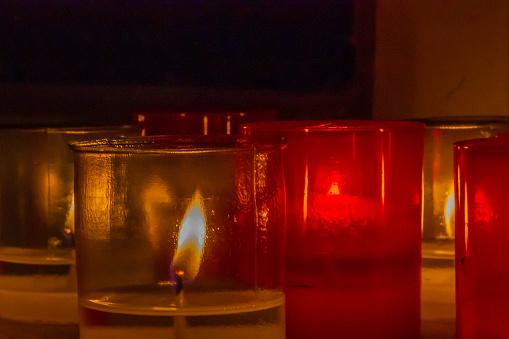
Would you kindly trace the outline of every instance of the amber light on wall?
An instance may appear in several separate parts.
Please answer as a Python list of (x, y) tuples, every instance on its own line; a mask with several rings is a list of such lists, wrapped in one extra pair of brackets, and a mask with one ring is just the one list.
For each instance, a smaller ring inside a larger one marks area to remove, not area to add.
[(183, 112), (161, 111), (138, 112), (134, 114), (134, 121), (145, 125), (145, 135), (230, 135), (234, 135), (238, 134), (240, 124), (245, 123), (259, 121), (272, 121), (277, 119), (277, 111), (268, 110), (266, 111), (211, 112)]
[(281, 136), (287, 138), (287, 146), (284, 151), (284, 162), (287, 199), (287, 292), (286, 296), (287, 334), (289, 338), (348, 338), (401, 337), (415, 338), (420, 336), (420, 260), (421, 238), (421, 204), (424, 124), (416, 122), (362, 121), (295, 121), (291, 122), (254, 123), (241, 126), (241, 133), (254, 137)]
[(509, 338), (509, 296), (507, 287), (509, 283), (509, 253), (507, 249), (507, 240), (509, 236), (509, 199), (508, 193), (509, 181), (509, 137), (504, 135), (485, 139), (476, 139), (459, 142), (454, 145), (455, 176), (456, 186), (455, 194), (456, 200), (456, 247), (455, 245), (457, 332), (458, 338)]
[(284, 211), (285, 207), (281, 151), (283, 144), (254, 144), (229, 138), (207, 138), (148, 137), (135, 139), (74, 143), (76, 174), (76, 252), (81, 338), (115, 337), (184, 338), (284, 338)]

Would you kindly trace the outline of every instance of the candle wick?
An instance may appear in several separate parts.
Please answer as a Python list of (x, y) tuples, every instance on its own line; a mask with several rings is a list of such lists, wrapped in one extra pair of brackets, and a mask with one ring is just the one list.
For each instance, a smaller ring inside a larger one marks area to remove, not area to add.
[[(178, 298), (178, 307), (184, 307), (184, 296), (182, 276), (178, 273), (172, 270), (171, 273), (172, 277), (172, 287), (175, 294)], [(185, 316), (179, 315), (174, 315), (174, 323), (175, 337), (178, 339), (183, 339), (187, 338), (187, 321)]]
[(175, 274), (174, 280), (172, 285), (175, 295), (179, 295), (182, 291), (183, 287), (183, 283), (181, 275)]
[(178, 296), (181, 292), (183, 288), (183, 282), (182, 275), (183, 277), (183, 272), (174, 269), (176, 268), (172, 264), (170, 267), (170, 284), (175, 295)]

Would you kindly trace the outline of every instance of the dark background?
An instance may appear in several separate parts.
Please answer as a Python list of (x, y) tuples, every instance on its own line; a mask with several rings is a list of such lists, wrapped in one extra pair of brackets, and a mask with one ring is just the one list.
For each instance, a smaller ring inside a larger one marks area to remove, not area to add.
[(0, 112), (4, 115), (32, 115), (36, 111), (46, 115), (66, 115), (73, 110), (81, 116), (96, 116), (101, 111), (112, 117), (126, 117), (133, 111), (158, 109), (179, 110), (226, 110), (276, 108), (284, 118), (333, 117), (347, 116), (364, 118), (369, 117), (371, 108), (374, 5), (370, 1), (339, 0), (333, 1), (264, 2), (209, 2), (193, 1), (96, 3), (71, 1), (36, 1), (4, 2), (0, 3)]

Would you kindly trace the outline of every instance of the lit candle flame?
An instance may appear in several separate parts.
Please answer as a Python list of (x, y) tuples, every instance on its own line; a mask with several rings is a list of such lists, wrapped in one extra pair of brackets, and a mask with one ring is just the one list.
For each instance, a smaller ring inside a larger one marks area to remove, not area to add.
[(454, 192), (453, 192), (451, 193), (450, 193), (447, 199), (445, 211), (445, 216), (446, 230), (447, 236), (452, 237), (454, 236), (454, 203), (455, 205), (454, 196)]
[(327, 194), (328, 195), (340, 195), (340, 191), (339, 184), (338, 182), (333, 182)]
[(196, 191), (182, 223), (179, 234), (178, 241), (178, 247), (172, 263), (172, 271), (185, 281), (191, 281), (195, 279), (199, 271), (201, 262), (206, 230), (205, 224), (205, 218), (203, 210), (203, 200), (199, 191)]

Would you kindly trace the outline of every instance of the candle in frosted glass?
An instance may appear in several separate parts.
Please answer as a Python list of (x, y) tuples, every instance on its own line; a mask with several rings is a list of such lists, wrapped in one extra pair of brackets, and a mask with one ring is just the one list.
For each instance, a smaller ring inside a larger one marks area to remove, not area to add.
[(73, 144), (76, 172), (76, 249), (81, 338), (107, 337), (112, 338), (284, 338), (284, 211), (285, 205), (280, 141), (275, 144), (255, 144), (222, 137), (208, 138), (201, 136), (191, 138), (157, 137), (77, 143)]

